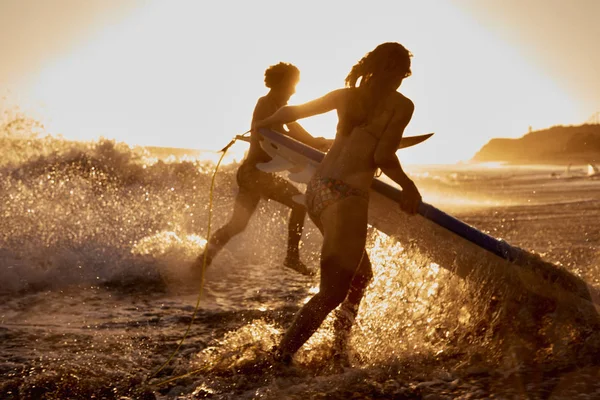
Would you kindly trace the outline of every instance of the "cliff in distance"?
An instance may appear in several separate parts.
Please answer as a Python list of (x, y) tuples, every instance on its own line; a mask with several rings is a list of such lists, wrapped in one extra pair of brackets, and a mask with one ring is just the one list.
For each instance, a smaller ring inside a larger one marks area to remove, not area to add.
[(478, 151), (470, 161), (475, 162), (503, 162), (513, 164), (577, 164), (600, 163), (600, 124), (585, 124), (577, 126), (555, 126), (544, 130), (532, 131), (520, 138), (515, 139), (499, 138), (491, 140)]

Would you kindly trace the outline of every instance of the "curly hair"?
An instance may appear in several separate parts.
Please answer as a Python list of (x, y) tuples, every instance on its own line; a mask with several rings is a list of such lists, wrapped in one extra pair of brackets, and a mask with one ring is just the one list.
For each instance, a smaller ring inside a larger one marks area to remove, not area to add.
[(405, 78), (411, 75), (411, 60), (412, 54), (405, 47), (398, 43), (394, 42), (389, 42), (378, 45), (375, 49), (368, 53), (356, 64), (352, 68), (345, 81), (347, 87), (356, 87), (360, 77), (361, 79), (361, 85), (366, 83), (374, 79), (383, 79), (401, 76)]
[(283, 62), (278, 63), (278, 64), (270, 66), (265, 72), (265, 77), (264, 81), (267, 88), (276, 89), (282, 85), (287, 84), (291, 82), (297, 82), (300, 76), (300, 72), (298, 68), (292, 64)]

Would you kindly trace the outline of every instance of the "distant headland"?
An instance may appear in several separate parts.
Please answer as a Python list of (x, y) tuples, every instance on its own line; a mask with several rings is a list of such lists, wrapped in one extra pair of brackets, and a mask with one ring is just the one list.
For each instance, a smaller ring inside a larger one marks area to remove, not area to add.
[(545, 130), (531, 131), (518, 139), (498, 138), (492, 139), (475, 154), (471, 162), (503, 162), (511, 164), (577, 164), (600, 163), (600, 124), (584, 124), (577, 126), (554, 126)]

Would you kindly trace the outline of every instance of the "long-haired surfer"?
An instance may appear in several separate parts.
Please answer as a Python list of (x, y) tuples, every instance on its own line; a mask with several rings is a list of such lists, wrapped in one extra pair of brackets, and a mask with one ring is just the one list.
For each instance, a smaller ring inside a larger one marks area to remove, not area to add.
[(403, 188), (401, 208), (411, 214), (415, 214), (422, 198), (413, 181), (405, 174), (396, 155), (405, 128), (411, 119), (414, 109), (413, 102), (397, 91), (405, 77), (410, 76), (411, 53), (399, 43), (383, 43), (367, 54), (352, 68), (345, 81), (346, 87), (301, 105), (282, 107), (269, 117), (254, 124), (253, 129), (282, 124), (333, 110), (337, 111), (339, 121), (334, 142), (307, 187), (306, 202), (309, 215), (324, 235), (320, 268), (320, 290), (297, 314), (291, 326), (285, 333), (275, 355), (278, 360), (288, 361), (319, 327), (328, 314), (341, 304), (335, 319), (335, 353), (344, 358), (348, 334), (358, 311), (359, 304), (372, 277), (371, 263), (365, 249), (367, 233), (368, 192), (378, 168)]
[[(284, 261), (284, 265), (306, 275), (310, 275), (311, 271), (301, 262), (299, 254), (299, 244), (301, 239), (306, 212), (305, 207), (292, 200), (294, 196), (300, 194), (299, 190), (288, 181), (274, 174), (261, 171), (257, 168), (257, 164), (270, 161), (271, 157), (261, 148), (259, 134), (251, 133), (250, 147), (246, 157), (238, 169), (236, 178), (239, 187), (239, 191), (236, 197), (232, 216), (228, 223), (219, 229), (215, 233), (208, 241), (205, 249), (207, 261), (207, 266), (211, 264), (213, 259), (232, 237), (244, 231), (261, 198), (271, 199), (288, 206), (291, 210), (289, 221), (288, 234), (287, 255)], [(266, 87), (270, 89), (266, 95), (258, 99), (253, 113), (252, 122), (263, 119), (274, 113), (279, 108), (286, 105), (293, 94), (300, 77), (300, 72), (297, 67), (291, 64), (281, 62), (270, 67), (265, 71), (264, 80)], [(297, 123), (288, 123), (287, 127), (287, 134), (294, 138), (314, 147), (324, 149), (329, 143), (326, 139), (313, 137)], [(204, 252), (196, 260), (192, 266), (192, 271), (196, 273), (202, 269), (204, 258)], [(268, 124), (269, 128), (282, 132), (286, 132), (283, 128), (283, 124)]]

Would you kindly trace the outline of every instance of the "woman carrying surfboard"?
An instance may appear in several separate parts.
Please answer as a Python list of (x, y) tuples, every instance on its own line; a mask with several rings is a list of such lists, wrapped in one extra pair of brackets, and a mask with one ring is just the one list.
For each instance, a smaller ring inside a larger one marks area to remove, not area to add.
[[(239, 188), (235, 201), (233, 214), (228, 223), (216, 231), (208, 241), (205, 250), (207, 254), (206, 266), (209, 266), (216, 255), (229, 241), (233, 237), (245, 229), (261, 198), (272, 199), (291, 208), (288, 231), (287, 255), (284, 261), (284, 265), (306, 275), (312, 275), (311, 271), (301, 262), (299, 255), (299, 243), (301, 238), (306, 212), (304, 207), (293, 200), (294, 196), (300, 194), (299, 190), (288, 181), (274, 174), (261, 171), (257, 168), (257, 164), (270, 161), (271, 157), (260, 147), (260, 134), (252, 133), (250, 140), (250, 147), (246, 157), (238, 169), (236, 178)], [(253, 122), (267, 117), (286, 104), (294, 93), (300, 76), (298, 68), (291, 64), (281, 62), (268, 68), (265, 72), (265, 86), (271, 90), (257, 101), (252, 118)], [(281, 132), (285, 132), (290, 136), (313, 147), (321, 148), (328, 147), (328, 141), (323, 138), (314, 138), (297, 123), (286, 124), (287, 131), (283, 129), (283, 124), (272, 124), (267, 127)], [(204, 253), (198, 256), (192, 267), (192, 272), (201, 273), (204, 257)]]
[(310, 299), (297, 314), (291, 326), (284, 335), (275, 355), (277, 359), (287, 362), (318, 328), (329, 313), (341, 304), (335, 318), (336, 353), (343, 358), (348, 334), (358, 311), (358, 307), (372, 276), (371, 264), (365, 250), (367, 231), (368, 192), (378, 168), (403, 188), (401, 207), (404, 211), (415, 214), (422, 198), (413, 181), (405, 174), (396, 155), (405, 128), (411, 119), (414, 109), (412, 101), (397, 91), (405, 77), (410, 76), (410, 52), (398, 43), (383, 43), (366, 55), (352, 68), (345, 81), (347, 87), (330, 92), (322, 97), (301, 105), (282, 107), (269, 117), (253, 123), (253, 130), (285, 123), (335, 110), (339, 119), (335, 140), (307, 187), (306, 202), (309, 215), (324, 235), (321, 257), (320, 291)]

